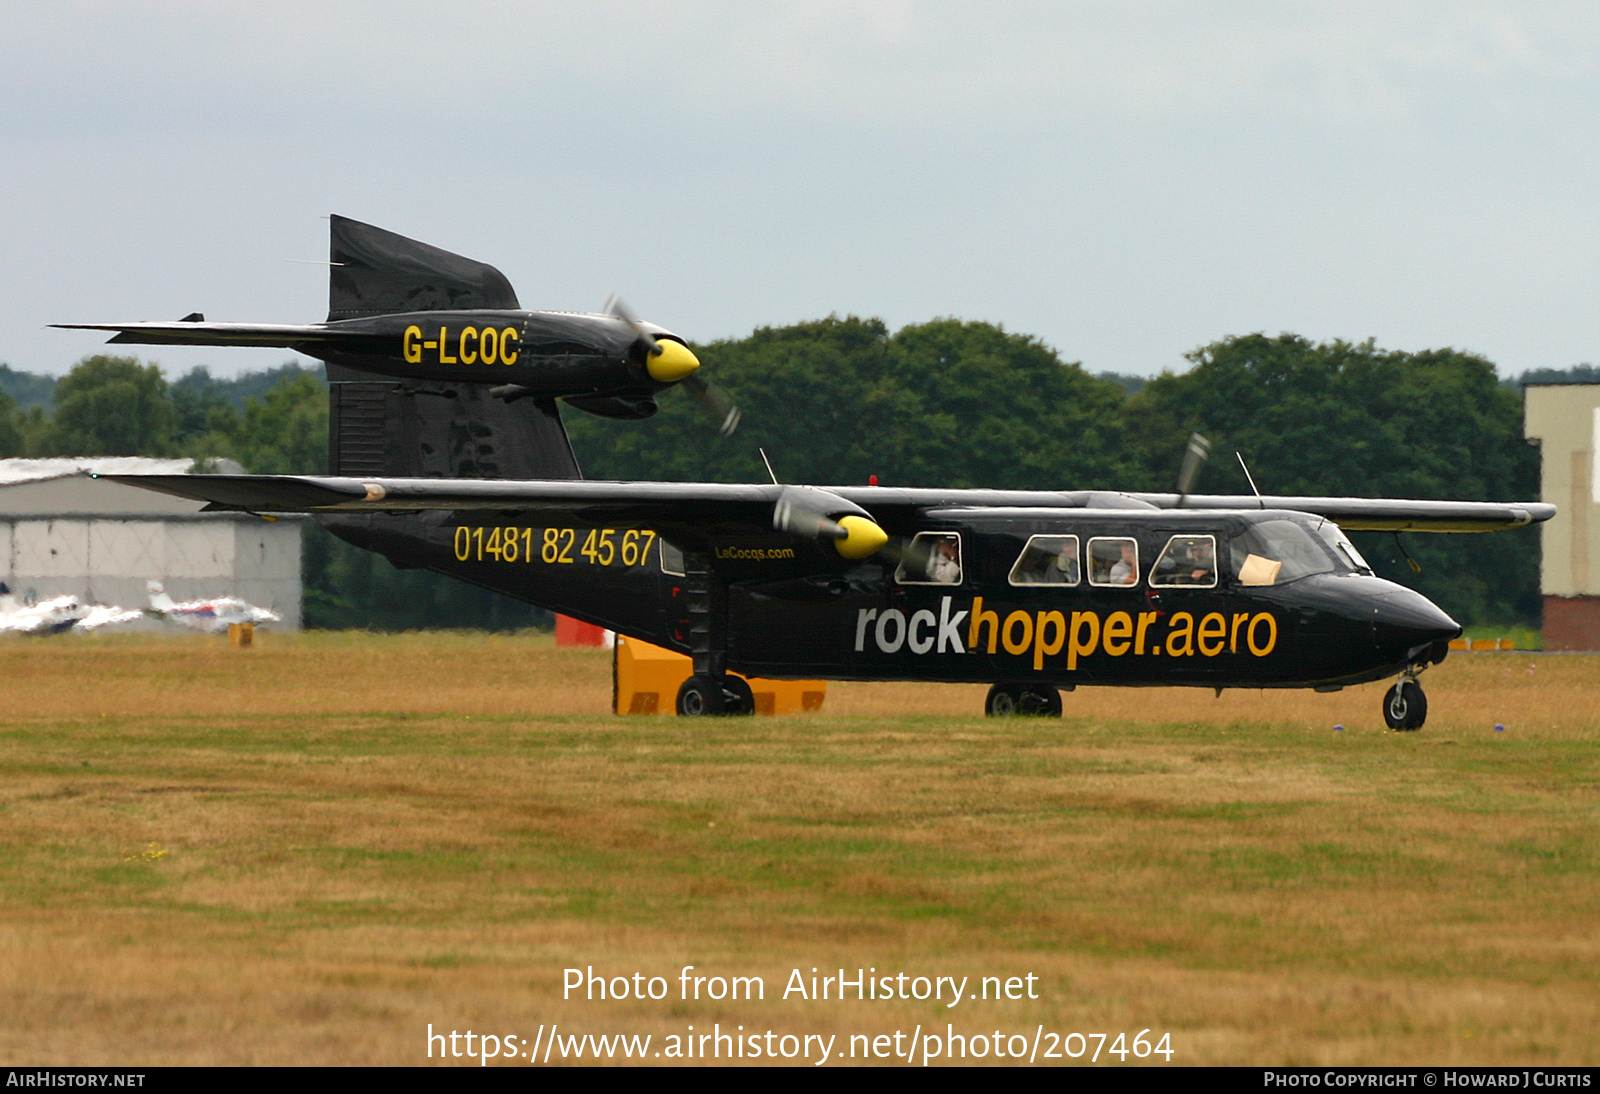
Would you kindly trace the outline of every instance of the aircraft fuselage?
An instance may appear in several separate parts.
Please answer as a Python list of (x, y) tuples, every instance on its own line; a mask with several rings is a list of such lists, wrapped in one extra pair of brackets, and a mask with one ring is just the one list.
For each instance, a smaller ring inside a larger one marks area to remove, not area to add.
[[(729, 670), (764, 677), (1038, 683), (1062, 686), (1336, 687), (1382, 678), (1440, 658), (1460, 627), (1420, 593), (1373, 576), (1331, 521), (1290, 512), (1085, 510), (1067, 516), (1008, 510), (934, 512), (907, 526), (889, 528), (905, 542), (943, 544), (957, 566), (934, 579), (913, 546), (899, 564), (879, 558), (853, 564), (782, 535), (711, 538), (702, 552), (725, 585), (725, 640)], [(656, 529), (597, 528), (555, 518), (532, 524), (526, 514), (442, 513), (320, 516), (339, 534), (406, 566), (425, 567), (654, 643), (689, 653), (692, 646), (692, 591), (673, 543)], [(1278, 569), (1267, 584), (1248, 562), (1274, 551), (1297, 560), (1298, 571)], [(1075, 575), (1040, 568), (1070, 549), (1078, 561)], [(1194, 562), (1210, 552), (1210, 574)]]

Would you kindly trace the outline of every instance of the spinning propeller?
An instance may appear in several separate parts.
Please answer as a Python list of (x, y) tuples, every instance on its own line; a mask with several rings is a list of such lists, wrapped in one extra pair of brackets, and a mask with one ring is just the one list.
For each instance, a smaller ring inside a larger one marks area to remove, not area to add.
[(1182, 508), (1186, 497), (1192, 490), (1200, 470), (1209, 455), (1211, 445), (1209, 440), (1197, 432), (1192, 432), (1187, 447), (1177, 480), (1177, 508)]
[[(864, 559), (885, 547), (889, 541), (888, 535), (863, 510), (835, 494), (812, 487), (785, 486), (774, 508), (773, 528), (803, 538), (831, 541), (839, 555), (850, 560)], [(839, 513), (836, 519), (827, 514)]]
[(698, 375), (699, 361), (685, 346), (671, 339), (659, 340), (647, 330), (637, 316), (618, 294), (612, 293), (605, 302), (604, 312), (622, 322), (632, 330), (644, 356), (645, 367), (652, 379), (664, 383), (677, 383), (694, 399), (700, 409), (716, 426), (722, 436), (731, 436), (739, 424), (741, 412), (730, 396)]

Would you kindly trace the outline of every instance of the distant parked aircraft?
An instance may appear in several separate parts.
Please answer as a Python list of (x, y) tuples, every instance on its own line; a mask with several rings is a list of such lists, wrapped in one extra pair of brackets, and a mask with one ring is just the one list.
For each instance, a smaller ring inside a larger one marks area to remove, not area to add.
[(161, 582), (152, 580), (146, 583), (150, 601), (149, 613), (209, 633), (222, 633), (231, 625), (245, 623), (256, 624), (280, 622), (282, 618), (272, 611), (252, 605), (238, 597), (220, 597), (175, 603), (165, 590)]
[(37, 636), (61, 633), (71, 629), (92, 630), (141, 618), (143, 612), (104, 605), (84, 605), (76, 595), (64, 595), (31, 605), (21, 604), (4, 583), (0, 581), (0, 632)]

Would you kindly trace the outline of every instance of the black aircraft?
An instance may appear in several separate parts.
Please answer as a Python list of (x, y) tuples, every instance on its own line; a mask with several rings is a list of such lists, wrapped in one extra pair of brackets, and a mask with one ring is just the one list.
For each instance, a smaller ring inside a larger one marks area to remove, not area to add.
[(210, 509), (309, 512), (336, 534), (401, 566), (427, 568), (692, 656), (693, 672), (676, 699), (680, 715), (752, 712), (748, 677), (989, 682), (987, 713), (1061, 714), (1061, 692), (1081, 685), (1312, 688), (1323, 691), (1399, 675), (1382, 704), (1390, 728), (1419, 729), (1427, 711), (1418, 675), (1441, 659), (1462, 628), (1421, 594), (1373, 575), (1345, 530), (1479, 532), (1520, 527), (1553, 516), (1550, 504), (1187, 494), (1204, 447), (1196, 437), (1175, 494), (583, 481), (556, 400), (611, 418), (648, 417), (660, 392), (684, 384), (725, 432), (737, 425), (738, 409), (694, 372), (700, 364), (678, 335), (638, 320), (615, 297), (605, 313), (524, 311), (497, 269), (358, 222), (333, 217), (329, 320), (308, 326), (210, 323), (197, 313), (181, 321), (72, 325), (116, 332), (113, 343), (281, 346), (327, 361), (331, 395), (329, 476), (111, 476), (119, 481), (207, 502)]

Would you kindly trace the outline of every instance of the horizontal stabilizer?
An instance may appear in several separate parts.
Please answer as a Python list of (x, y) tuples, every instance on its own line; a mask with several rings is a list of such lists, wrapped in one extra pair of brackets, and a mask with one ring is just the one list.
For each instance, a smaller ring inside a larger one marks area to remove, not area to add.
[(181, 320), (174, 322), (140, 322), (109, 324), (51, 324), (57, 328), (118, 332), (108, 343), (117, 344), (233, 346), (292, 348), (312, 344), (324, 344), (360, 336), (355, 334), (333, 330), (321, 324), (304, 325), (224, 323)]

